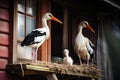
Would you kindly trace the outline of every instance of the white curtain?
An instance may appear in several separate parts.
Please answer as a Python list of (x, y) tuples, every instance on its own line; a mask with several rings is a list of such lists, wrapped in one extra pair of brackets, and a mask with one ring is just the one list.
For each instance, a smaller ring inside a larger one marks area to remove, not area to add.
[(97, 47), (97, 62), (98, 68), (100, 68), (102, 70), (103, 78), (98, 80), (114, 80), (113, 77), (113, 75), (111, 63), (110, 55), (108, 49), (109, 51), (107, 42), (106, 37), (106, 27), (108, 27), (110, 23), (109, 24), (109, 19), (107, 15), (108, 14), (104, 14), (100, 13), (99, 15), (98, 22), (98, 32)]

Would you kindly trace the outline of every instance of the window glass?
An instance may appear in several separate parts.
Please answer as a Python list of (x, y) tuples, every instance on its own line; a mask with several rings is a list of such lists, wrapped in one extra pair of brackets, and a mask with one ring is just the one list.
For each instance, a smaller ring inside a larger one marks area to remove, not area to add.
[(31, 56), (32, 49), (29, 47), (21, 47), (20, 42), (17, 46), (17, 58), (26, 59), (32, 59), (32, 54)]
[(33, 0), (27, 0), (26, 13), (31, 15), (35, 15), (36, 14), (36, 10), (35, 12), (36, 8), (35, 1)]
[(17, 37), (17, 58), (22, 59), (31, 59), (32, 53), (32, 48), (27, 46), (25, 47), (23, 47), (20, 45), (23, 40), (27, 34), (29, 34), (32, 30), (36, 28), (35, 25), (36, 27), (36, 2), (35, 1), (37, 0), (18, 0), (18, 4), (17, 19), (18, 19), (17, 22), (17, 34), (18, 32)]
[(25, 35), (24, 30), (25, 32), (24, 27), (25, 27), (24, 22), (24, 15), (18, 13), (18, 25), (17, 23), (18, 29), (18, 38), (24, 38), (24, 33)]
[(32, 18), (28, 16), (26, 18), (26, 35), (30, 33), (34, 28), (35, 30), (35, 25), (36, 27), (35, 23), (36, 25), (35, 19)]
[(18, 11), (25, 12), (25, 0), (18, 0)]

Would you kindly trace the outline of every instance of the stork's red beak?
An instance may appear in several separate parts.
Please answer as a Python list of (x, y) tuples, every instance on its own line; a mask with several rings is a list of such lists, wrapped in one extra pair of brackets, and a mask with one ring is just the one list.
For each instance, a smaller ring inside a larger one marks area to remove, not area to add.
[(94, 33), (95, 33), (95, 32), (89, 24), (87, 24), (87, 28)]
[(62, 22), (55, 17), (53, 16), (52, 15), (51, 20), (53, 20), (57, 22), (62, 24)]

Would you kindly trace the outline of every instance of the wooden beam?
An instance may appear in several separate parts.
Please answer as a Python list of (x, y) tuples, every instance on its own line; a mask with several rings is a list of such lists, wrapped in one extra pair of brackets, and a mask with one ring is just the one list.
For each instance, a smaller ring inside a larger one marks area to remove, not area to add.
[[(46, 61), (50, 62), (51, 60), (51, 37), (43, 43), (42, 46), (40, 46), (38, 53), (38, 60), (45, 61)], [(40, 5), (39, 6), (39, 10), (40, 8), (39, 13), (39, 17), (38, 15), (39, 19), (38, 26), (40, 27), (43, 25), (41, 23), (43, 22), (41, 21), (42, 19), (43, 14), (47, 12), (51, 12), (51, 0), (39, 0)], [(48, 25), (51, 31), (51, 23), (49, 20)]]
[(47, 75), (47, 79), (50, 80), (58, 80), (58, 79), (55, 73), (50, 73)]
[(68, 48), (68, 9), (66, 8), (64, 8), (64, 24), (63, 24), (64, 26), (63, 29), (64, 27), (63, 32), (63, 49)]
[[(101, 72), (99, 68), (98, 70), (95, 66), (91, 65), (89, 66), (82, 64), (84, 65), (74, 65), (72, 66), (60, 64), (55, 63), (43, 62), (39, 62), (41, 63), (34, 64), (28, 63), (30, 64), (22, 64), (23, 71), (22, 68), (21, 70), (21, 65), (19, 64), (11, 64), (7, 65), (7, 69), (9, 72), (9, 73), (13, 74), (13, 71), (15, 75), (22, 75), (23, 73), (21, 72), (24, 72), (24, 76), (25, 75), (40, 75), (40, 73), (44, 74), (48, 74), (50, 73), (51, 75), (48, 76), (52, 76), (50, 77), (55, 79), (53, 80), (56, 80), (55, 75), (56, 74), (61, 75), (59, 74), (66, 75), (77, 77), (83, 77), (96, 78), (100, 78), (102, 77), (102, 73)], [(55, 74), (52, 74), (53, 72)]]

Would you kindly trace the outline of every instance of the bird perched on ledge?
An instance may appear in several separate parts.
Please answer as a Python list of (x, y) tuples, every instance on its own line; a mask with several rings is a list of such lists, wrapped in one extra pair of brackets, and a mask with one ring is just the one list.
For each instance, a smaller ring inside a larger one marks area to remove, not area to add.
[(69, 50), (67, 49), (65, 49), (64, 52), (65, 57), (63, 59), (63, 64), (69, 65), (73, 65), (73, 61), (71, 57), (69, 55)]
[(47, 20), (51, 20), (50, 19), (62, 24), (62, 22), (55, 17), (50, 13), (45, 13), (42, 18), (42, 28), (39, 28), (34, 30), (26, 36), (22, 43), (21, 42), (21, 46), (28, 46), (32, 47), (32, 62), (35, 63), (37, 62), (37, 53), (39, 46), (41, 46), (45, 41), (46, 40), (48, 39), (50, 35), (50, 31), (48, 25), (47, 24)]
[(82, 30), (83, 28), (87, 28), (94, 33), (96, 32), (92, 29), (92, 28), (88, 23), (87, 21), (84, 21), (80, 22), (80, 23), (78, 27), (78, 31), (79, 30), (77, 35), (75, 39), (74, 46), (74, 50), (77, 54), (79, 58), (80, 64), (82, 64), (81, 58), (82, 59), (88, 62), (86, 63), (89, 64), (90, 56), (90, 54), (93, 54), (93, 50), (91, 46), (94, 46), (94, 44), (86, 37), (82, 34)]

